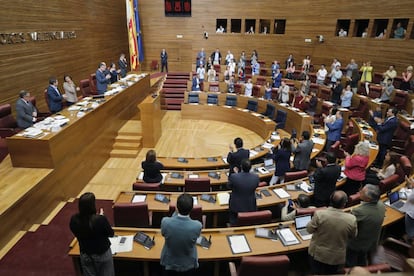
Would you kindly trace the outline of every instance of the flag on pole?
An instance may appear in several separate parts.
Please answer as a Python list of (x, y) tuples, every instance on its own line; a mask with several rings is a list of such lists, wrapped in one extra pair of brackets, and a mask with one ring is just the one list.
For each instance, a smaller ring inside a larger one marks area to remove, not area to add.
[(136, 29), (138, 45), (138, 52), (139, 62), (142, 62), (144, 59), (144, 55), (142, 41), (142, 36), (141, 32), (139, 15), (138, 10), (138, 0), (134, 0), (134, 9), (135, 17)]
[(131, 70), (136, 70), (139, 64), (138, 50), (137, 39), (136, 24), (135, 19), (134, 4), (134, 0), (126, 0), (126, 10), (127, 22), (128, 34), (129, 48), (130, 58)]

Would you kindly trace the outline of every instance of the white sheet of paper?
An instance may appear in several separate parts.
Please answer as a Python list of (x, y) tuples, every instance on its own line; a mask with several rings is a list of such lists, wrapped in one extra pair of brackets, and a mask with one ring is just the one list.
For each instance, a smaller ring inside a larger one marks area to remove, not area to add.
[(250, 249), (246, 239), (244, 235), (234, 235), (229, 237), (230, 245), (232, 249), (233, 253), (237, 254), (239, 253), (243, 253), (250, 252)]

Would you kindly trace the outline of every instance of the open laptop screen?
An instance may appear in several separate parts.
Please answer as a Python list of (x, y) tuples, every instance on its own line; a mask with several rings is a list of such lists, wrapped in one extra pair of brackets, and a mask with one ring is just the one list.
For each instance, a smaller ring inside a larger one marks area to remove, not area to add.
[(274, 165), (273, 164), (273, 159), (265, 159), (264, 162), (264, 166), (266, 167)]
[(399, 195), (398, 191), (394, 192), (393, 192), (388, 195), (390, 203), (391, 204), (392, 204), (397, 201), (399, 200)]
[(295, 217), (295, 223), (296, 229), (305, 228), (307, 224), (311, 221), (312, 216), (310, 215), (306, 215), (302, 216), (299, 216)]

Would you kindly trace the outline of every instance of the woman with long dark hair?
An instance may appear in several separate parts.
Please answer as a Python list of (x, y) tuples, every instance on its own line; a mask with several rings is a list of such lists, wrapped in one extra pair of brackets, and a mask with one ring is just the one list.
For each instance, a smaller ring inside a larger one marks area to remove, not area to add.
[(146, 155), (146, 157), (145, 161), (143, 161), (141, 165), (143, 170), (144, 170), (144, 174), (143, 178), (144, 182), (149, 183), (158, 183), (162, 181), (162, 175), (160, 171), (161, 169), (162, 171), (163, 167), (162, 163), (158, 162), (156, 159), (156, 152), (153, 150), (149, 150)]
[(108, 237), (114, 237), (114, 232), (107, 219), (103, 214), (103, 209), (101, 209), (99, 214), (97, 214), (95, 203), (95, 194), (88, 192), (82, 195), (79, 200), (79, 213), (72, 216), (69, 227), (78, 240), (80, 248), (80, 260), (82, 271), (84, 276), (111, 276), (115, 275), (112, 255), (110, 247), (111, 244)]

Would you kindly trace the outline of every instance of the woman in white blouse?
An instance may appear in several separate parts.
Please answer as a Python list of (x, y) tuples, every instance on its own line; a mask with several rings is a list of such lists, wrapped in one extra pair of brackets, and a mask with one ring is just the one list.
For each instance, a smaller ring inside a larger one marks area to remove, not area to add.
[(70, 75), (65, 75), (64, 78), (63, 88), (65, 92), (64, 99), (65, 97), (68, 106), (69, 106), (77, 102), (78, 98), (77, 97), (77, 91), (79, 91), (81, 89), (75, 85)]

